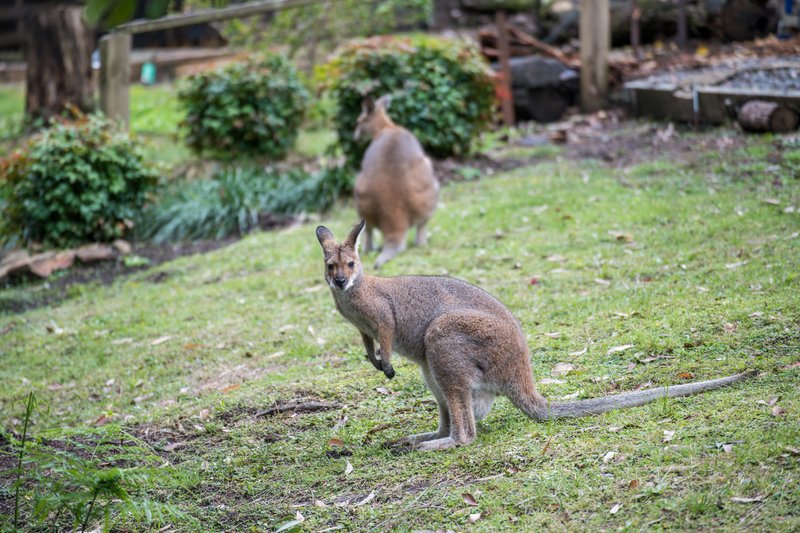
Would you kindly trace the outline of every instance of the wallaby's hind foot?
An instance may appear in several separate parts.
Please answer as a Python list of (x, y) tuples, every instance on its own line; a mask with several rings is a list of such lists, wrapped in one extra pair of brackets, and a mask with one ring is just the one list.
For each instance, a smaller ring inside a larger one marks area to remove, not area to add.
[(405, 250), (406, 246), (405, 234), (402, 239), (397, 241), (391, 241), (387, 240), (385, 241), (381, 252), (375, 262), (375, 268), (378, 269), (401, 252)]
[(416, 233), (414, 242), (416, 246), (423, 246), (427, 245), (427, 235), (426, 226), (427, 220), (417, 225)]
[(469, 444), (472, 441), (458, 442), (451, 437), (446, 437), (444, 438), (436, 439), (427, 441), (415, 446), (414, 448), (420, 451), (434, 451), (448, 449), (463, 445)]

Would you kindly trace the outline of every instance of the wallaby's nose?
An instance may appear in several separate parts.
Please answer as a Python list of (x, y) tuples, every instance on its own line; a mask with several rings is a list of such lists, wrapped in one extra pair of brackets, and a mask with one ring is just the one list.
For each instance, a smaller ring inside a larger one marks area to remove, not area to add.
[(344, 288), (345, 285), (347, 280), (343, 277), (335, 277), (334, 280), (335, 285), (340, 288)]

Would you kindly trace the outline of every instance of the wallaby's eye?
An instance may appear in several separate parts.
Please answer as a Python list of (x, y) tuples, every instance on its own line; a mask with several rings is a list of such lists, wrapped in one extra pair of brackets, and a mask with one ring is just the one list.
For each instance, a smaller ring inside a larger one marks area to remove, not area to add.
[(328, 272), (333, 271), (333, 266), (332, 264), (328, 264), (327, 267)]
[(348, 267), (352, 269), (353, 267), (354, 269), (355, 263), (352, 261), (351, 261), (348, 263)]

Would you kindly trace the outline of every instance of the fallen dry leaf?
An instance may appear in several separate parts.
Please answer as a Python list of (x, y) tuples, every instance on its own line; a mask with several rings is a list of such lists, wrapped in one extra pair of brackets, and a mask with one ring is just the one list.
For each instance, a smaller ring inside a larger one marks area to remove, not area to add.
[(587, 353), (588, 349), (588, 345), (587, 347), (585, 347), (581, 350), (569, 353), (570, 356), (581, 356)]
[(171, 452), (183, 447), (184, 447), (188, 444), (187, 443), (182, 441), (180, 442), (176, 442), (168, 445), (164, 447), (164, 451)]
[(612, 230), (608, 231), (608, 235), (613, 237), (617, 240), (623, 242), (630, 243), (634, 241), (634, 239), (632, 235), (628, 233), (617, 231)]
[(737, 325), (733, 323), (725, 323), (723, 326), (723, 330), (727, 333), (734, 333), (737, 329)]
[(545, 333), (544, 335), (551, 338), (558, 338), (562, 335), (561, 334), (560, 332), (552, 332), (548, 333)]
[(383, 395), (391, 395), (392, 393), (390, 390), (384, 387), (379, 387), (375, 388), (376, 392)]
[(770, 205), (776, 205), (776, 206), (781, 204), (780, 200), (775, 198), (765, 198), (767, 199), (763, 199), (763, 202)]
[(732, 497), (731, 500), (736, 503), (757, 503), (765, 501), (762, 495), (758, 495), (754, 497)]
[(376, 493), (372, 492), (371, 493), (361, 500), (354, 504), (356, 506), (362, 506), (368, 503), (375, 498), (375, 494)]
[(551, 371), (551, 375), (559, 377), (564, 376), (575, 370), (575, 366), (569, 363), (564, 363), (562, 362), (555, 365)]
[(618, 513), (621, 507), (621, 504), (618, 503), (614, 505), (609, 511), (610, 514), (614, 515)]
[(481, 519), (481, 513), (476, 513), (472, 514), (469, 514), (469, 518), (468, 519), (469, 523), (474, 523)]
[(206, 420), (210, 417), (210, 413), (209, 409), (203, 409), (199, 412), (198, 416), (200, 420)]
[(350, 474), (353, 470), (353, 467), (351, 463), (346, 458), (346, 465), (345, 472), (344, 472), (346, 476)]
[(663, 438), (662, 442), (670, 442), (674, 436), (676, 432), (677, 431), (671, 430), (663, 430), (664, 437)]
[(344, 445), (344, 441), (338, 438), (332, 438), (327, 442), (328, 446), (335, 447), (343, 447)]
[(771, 411), (772, 415), (778, 417), (782, 416), (785, 412), (785, 410), (781, 407), (777, 405), (775, 405)]
[(681, 379), (693, 379), (694, 377), (695, 376), (691, 373), (687, 372), (682, 372), (678, 374), (677, 377)]
[(633, 345), (631, 344), (625, 344), (627, 345), (623, 345), (610, 348), (607, 352), (607, 355), (613, 355), (611, 354), (621, 353), (633, 347)]
[(735, 269), (745, 265), (749, 262), (747, 261), (739, 261), (741, 262), (729, 263), (724, 266), (728, 269)]
[(603, 456), (602, 461), (603, 463), (607, 463), (611, 461), (613, 459), (616, 454), (617, 453), (613, 451), (609, 451)]
[(472, 494), (464, 492), (462, 495), (463, 500), (467, 505), (472, 506), (477, 506), (478, 504), (476, 500)]
[(629, 489), (633, 489), (638, 488), (639, 484), (639, 483), (638, 479), (634, 479), (629, 482), (628, 487)]
[(789, 370), (795, 368), (799, 368), (800, 366), (800, 360), (785, 366), (780, 367), (780, 370)]
[(800, 449), (790, 446), (784, 446), (784, 449), (793, 455), (800, 455)]
[(234, 391), (240, 388), (241, 384), (232, 384), (219, 389), (221, 392), (226, 393)]
[(538, 382), (543, 385), (554, 384), (561, 384), (565, 383), (564, 381), (556, 379), (550, 378), (543, 378)]
[(150, 342), (151, 346), (157, 346), (172, 339), (172, 336), (162, 336)]
[(611, 282), (612, 281), (600, 278), (597, 278), (594, 280), (597, 284), (605, 286), (610, 286)]

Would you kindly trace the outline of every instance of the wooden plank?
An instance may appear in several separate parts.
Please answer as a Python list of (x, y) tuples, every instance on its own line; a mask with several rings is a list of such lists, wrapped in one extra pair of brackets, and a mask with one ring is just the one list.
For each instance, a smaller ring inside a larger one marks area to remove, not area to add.
[(130, 54), (132, 35), (127, 33), (112, 33), (101, 38), (100, 43), (101, 66), (100, 73), (100, 108), (109, 118), (121, 120), (127, 128), (129, 121), (129, 88), (130, 66)]
[(116, 27), (114, 31), (132, 34), (142, 33), (211, 22), (221, 21), (250, 16), (321, 3), (320, 0), (261, 0), (244, 4), (233, 5), (225, 8), (200, 10), (185, 14), (175, 14), (152, 20), (139, 19)]
[(579, 29), (580, 33), (581, 83), (580, 91), (582, 111), (587, 112), (593, 112), (601, 109), (605, 106), (608, 93), (608, 54), (610, 47), (610, 11), (609, 0), (581, 0)]
[(500, 64), (504, 89), (501, 101), (501, 105), (504, 123), (509, 128), (513, 127), (515, 123), (513, 93), (511, 89), (512, 84), (509, 60), (509, 46), (507, 30), (508, 30), (506, 12), (499, 9), (496, 13), (496, 23), (498, 39), (499, 59)]

